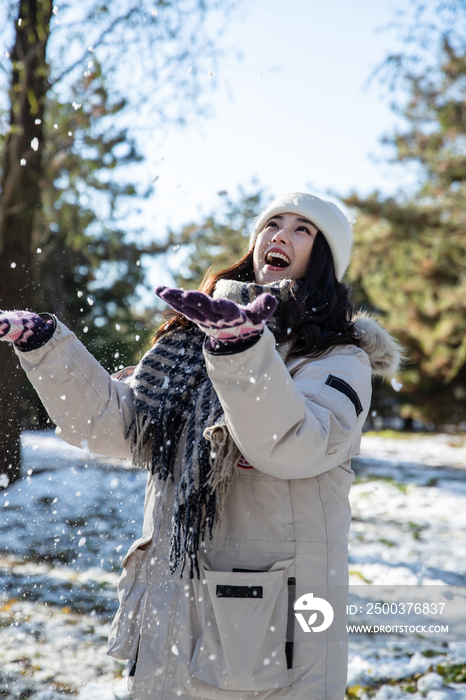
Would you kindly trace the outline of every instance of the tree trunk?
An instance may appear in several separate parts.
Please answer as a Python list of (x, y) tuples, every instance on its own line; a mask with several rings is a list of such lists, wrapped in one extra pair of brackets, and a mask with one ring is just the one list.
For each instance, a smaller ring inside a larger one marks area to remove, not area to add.
[[(44, 99), (49, 86), (47, 79), (46, 46), (49, 35), (52, 10), (51, 0), (20, 0), (15, 44), (11, 54), (12, 61), (10, 127), (5, 147), (0, 197), (0, 308), (5, 310), (14, 309), (26, 309), (30, 307), (32, 290), (31, 282), (32, 240), (34, 217), (41, 203), (40, 190), (42, 159)], [(16, 357), (6, 343), (0, 343), (0, 365), (2, 369), (0, 400), (0, 474), (6, 474), (10, 482), (20, 477), (20, 456), (19, 443), (21, 428), (21, 398), (23, 393), (24, 379)]]

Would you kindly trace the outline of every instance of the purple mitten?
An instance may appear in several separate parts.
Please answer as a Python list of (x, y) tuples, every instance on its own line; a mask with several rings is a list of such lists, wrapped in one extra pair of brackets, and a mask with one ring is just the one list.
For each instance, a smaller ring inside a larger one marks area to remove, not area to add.
[(271, 294), (265, 293), (257, 297), (252, 303), (242, 308), (230, 300), (221, 299), (215, 300), (202, 292), (194, 291), (184, 291), (161, 286), (156, 289), (156, 294), (174, 309), (194, 322), (208, 335), (220, 342), (229, 343), (244, 339), (253, 337), (261, 333), (267, 320), (277, 308), (278, 302)]
[(35, 313), (26, 311), (0, 311), (0, 341), (13, 342), (20, 350), (31, 350), (45, 343), (50, 338), (54, 331), (55, 323), (53, 317), (44, 319), (39, 315)]

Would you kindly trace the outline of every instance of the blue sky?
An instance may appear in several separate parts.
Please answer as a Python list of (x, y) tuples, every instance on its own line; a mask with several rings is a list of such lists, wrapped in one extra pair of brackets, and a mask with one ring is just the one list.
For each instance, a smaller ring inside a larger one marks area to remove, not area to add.
[[(213, 114), (209, 119), (193, 118), (184, 129), (171, 130), (167, 137), (148, 139), (143, 145), (147, 181), (157, 177), (153, 195), (145, 208), (144, 226), (155, 235), (163, 235), (167, 225), (177, 228), (220, 206), (218, 191), (226, 190), (233, 196), (239, 184), (252, 190), (253, 177), (274, 197), (290, 191), (311, 191), (322, 194), (332, 192), (343, 196), (354, 190), (365, 194), (377, 188), (389, 194), (410, 181), (410, 173), (396, 172), (383, 161), (387, 154), (379, 143), (380, 137), (393, 129), (396, 119), (389, 106), (390, 99), (376, 80), (368, 84), (370, 75), (389, 52), (398, 46), (395, 32), (381, 29), (392, 21), (404, 3), (385, 0), (243, 0), (221, 42), (227, 53), (216, 68), (217, 89), (209, 95)], [(236, 60), (233, 49), (242, 53), (244, 59)], [(212, 78), (205, 74), (205, 87)]]
[[(154, 197), (160, 215), (175, 222), (184, 219), (190, 211), (215, 205), (216, 192), (223, 189), (234, 190), (238, 184), (248, 185), (254, 176), (274, 194), (310, 187), (321, 192), (332, 190), (344, 194), (354, 188), (366, 193), (376, 187), (391, 191), (399, 184), (386, 167), (371, 160), (370, 154), (383, 152), (378, 143), (381, 135), (393, 127), (395, 119), (377, 81), (366, 86), (372, 71), (397, 44), (394, 32), (377, 30), (394, 19), (398, 4), (385, 0), (328, 0), (324, 2), (312, 0), (243, 0), (241, 11), (236, 13), (222, 41), (223, 46), (236, 48), (245, 55), (241, 62), (230, 56), (220, 61), (216, 75), (218, 86), (211, 96), (213, 115), (207, 119), (194, 119), (188, 126), (157, 143), (151, 154), (147, 153), (150, 174), (159, 176)], [(170, 212), (169, 199), (174, 205)]]

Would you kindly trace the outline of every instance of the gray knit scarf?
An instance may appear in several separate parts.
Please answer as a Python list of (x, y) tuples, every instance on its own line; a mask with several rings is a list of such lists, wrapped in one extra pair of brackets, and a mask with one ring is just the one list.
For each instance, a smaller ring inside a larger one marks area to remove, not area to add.
[[(197, 554), (207, 529), (211, 538), (214, 525), (220, 522), (226, 495), (233, 478), (235, 467), (241, 454), (225, 426), (222, 408), (214, 388), (207, 374), (203, 353), (205, 334), (193, 324), (166, 333), (144, 356), (136, 368), (131, 380), (135, 401), (135, 417), (128, 431), (134, 465), (148, 469), (162, 479), (175, 480), (174, 469), (176, 456), (183, 430), (185, 435), (182, 469), (176, 489), (170, 544), (169, 564), (172, 575), (181, 564), (181, 577), (188, 559), (191, 578), (200, 575)], [(221, 279), (217, 284), (213, 297), (229, 299), (244, 306), (264, 292), (272, 293), (282, 305), (289, 299), (293, 282), (287, 279), (266, 286)], [(289, 348), (288, 343), (279, 349), (284, 359)], [(277, 326), (273, 318), (267, 323), (273, 333)]]

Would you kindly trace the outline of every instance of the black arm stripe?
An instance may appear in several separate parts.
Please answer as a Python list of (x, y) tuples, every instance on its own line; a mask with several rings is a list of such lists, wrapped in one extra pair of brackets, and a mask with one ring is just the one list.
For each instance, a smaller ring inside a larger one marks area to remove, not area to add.
[(346, 395), (349, 400), (353, 403), (357, 416), (359, 416), (363, 409), (361, 402), (358, 395), (354, 389), (344, 380), (333, 375), (329, 374), (326, 380), (325, 384), (337, 390)]

